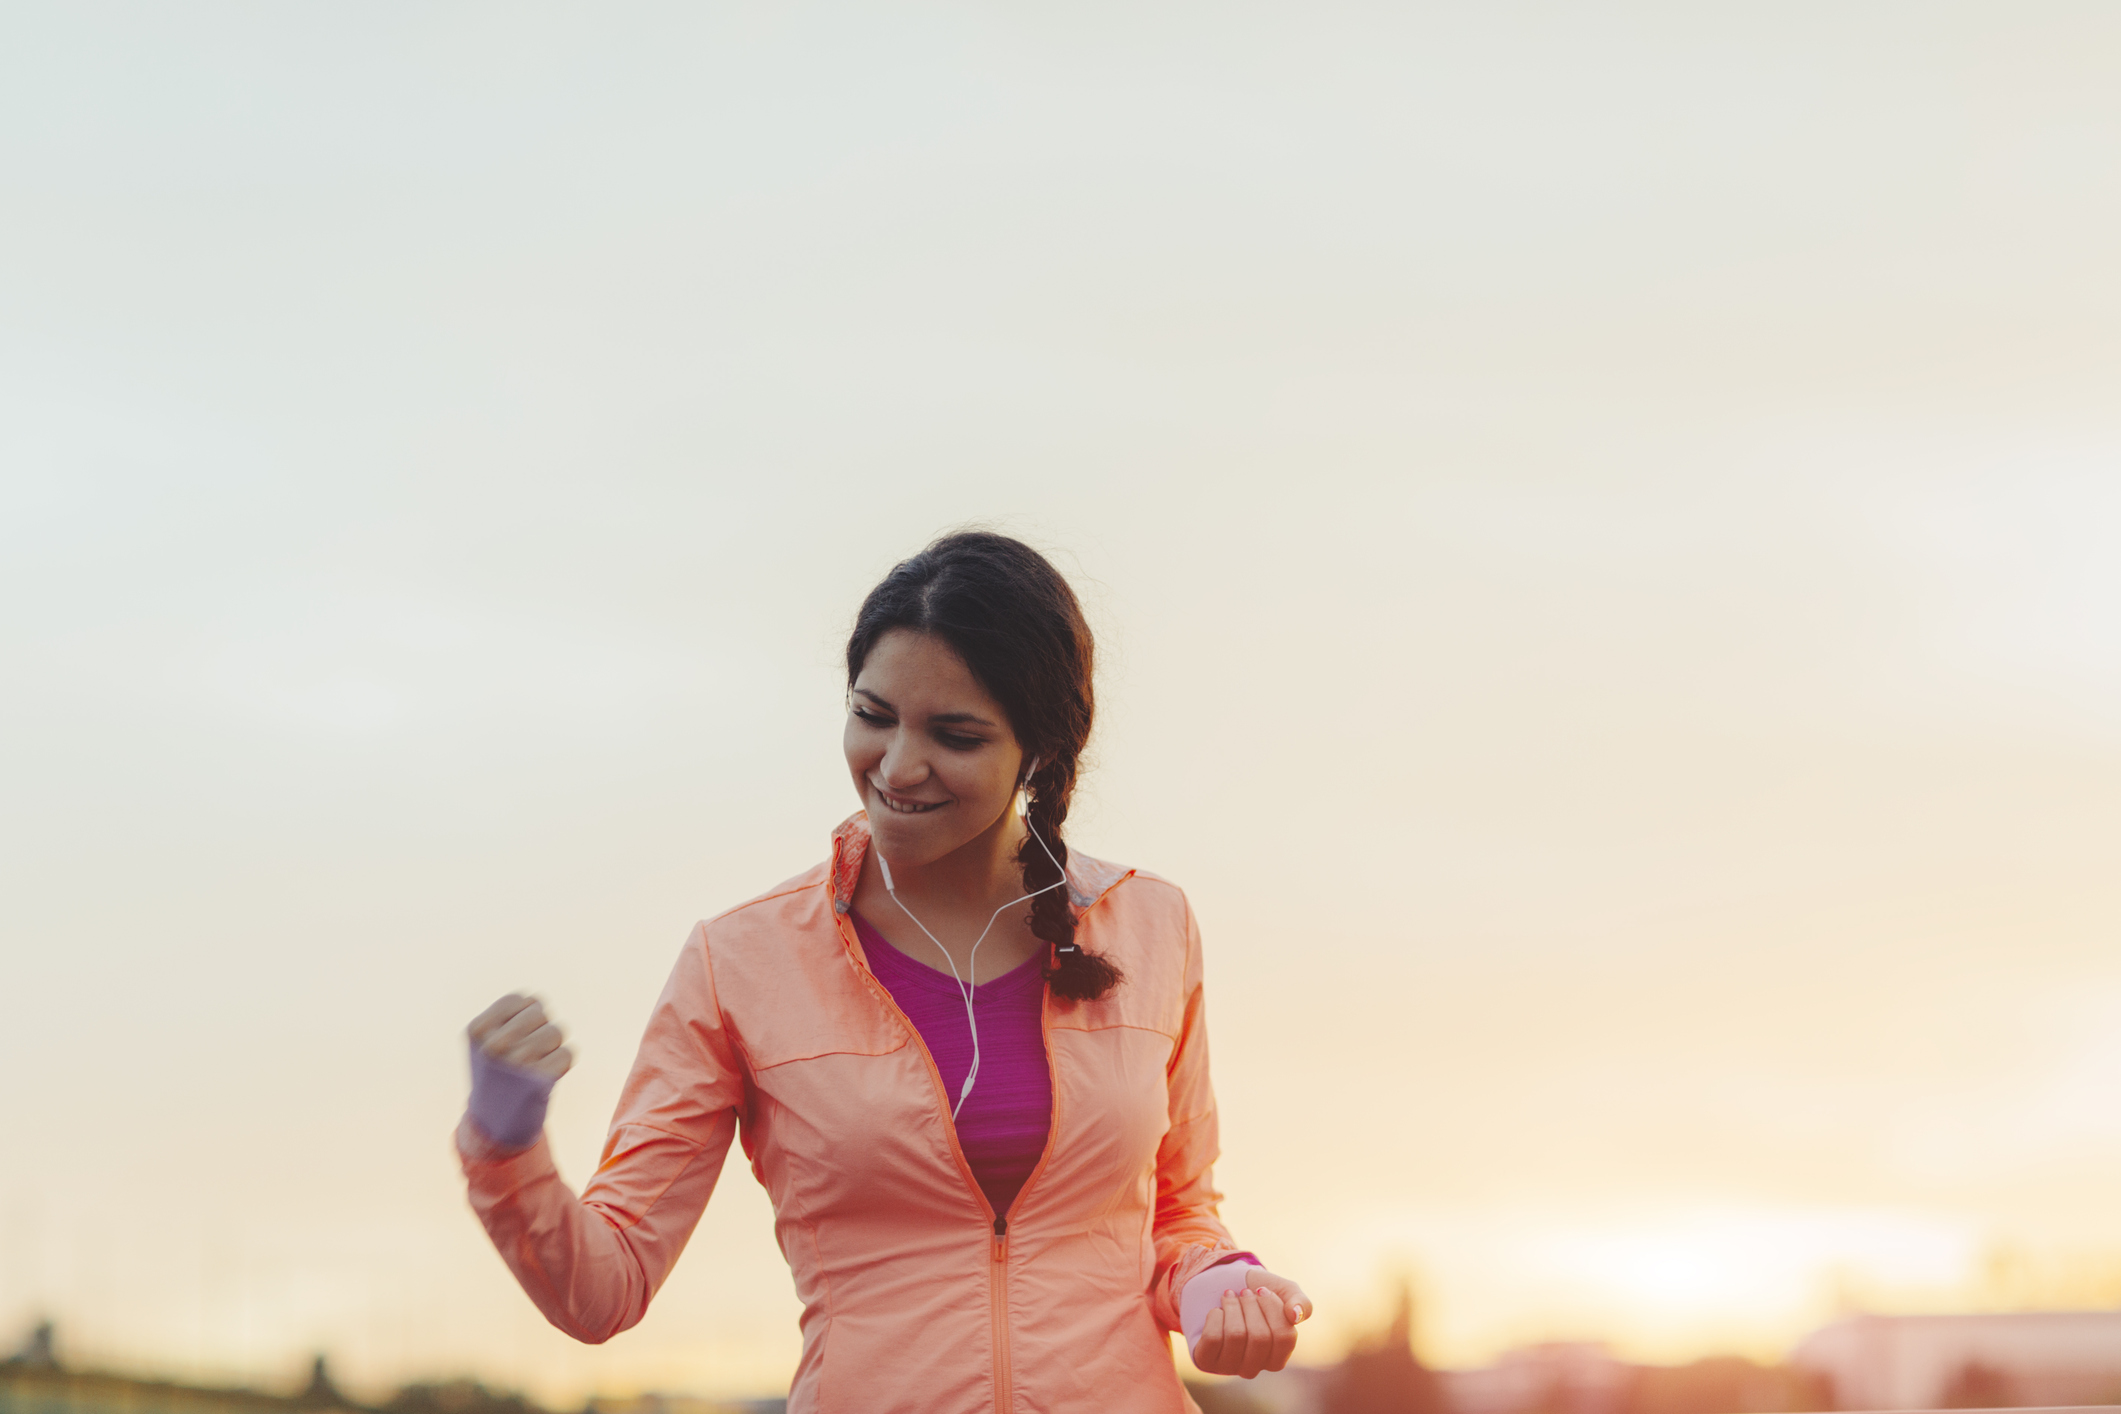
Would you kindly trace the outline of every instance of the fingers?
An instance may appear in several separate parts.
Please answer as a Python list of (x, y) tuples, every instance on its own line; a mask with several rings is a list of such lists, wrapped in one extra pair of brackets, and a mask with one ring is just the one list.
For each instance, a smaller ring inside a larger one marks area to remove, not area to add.
[(547, 1017), (541, 1002), (512, 993), (494, 1003), (473, 1022), (469, 1030), (473, 1040), (488, 1055), (503, 1062), (557, 1078), (571, 1068), (572, 1056), (564, 1044), (564, 1032)]
[(526, 1007), (533, 1004), (531, 999), (520, 994), (509, 993), (496, 1000), (472, 1021), (467, 1029), (471, 1039), (483, 1048), (489, 1036), (499, 1027), (514, 1017)]
[(1249, 1270), (1244, 1291), (1224, 1293), (1221, 1305), (1209, 1313), (1195, 1352), (1195, 1364), (1205, 1372), (1237, 1375), (1249, 1379), (1264, 1370), (1281, 1371), (1292, 1357), (1297, 1343), (1297, 1325), (1312, 1314), (1313, 1307), (1301, 1287), (1260, 1267)]
[(1260, 1301), (1260, 1291), (1248, 1287), (1243, 1293), (1231, 1295), (1242, 1311), (1245, 1333), (1245, 1341), (1237, 1372), (1242, 1378), (1252, 1378), (1265, 1368), (1273, 1350), (1273, 1335)]
[(524, 1067), (554, 1080), (563, 1076), (572, 1068), (573, 1054), (570, 1047), (563, 1046)]
[(503, 1059), (510, 1059), (513, 1052), (533, 1034), (548, 1023), (542, 1004), (530, 998), (523, 1007), (490, 1031), (482, 1044), (489, 1053)]
[(1290, 1319), (1285, 1304), (1277, 1291), (1270, 1287), (1263, 1286), (1255, 1290), (1270, 1333), (1270, 1347), (1263, 1368), (1272, 1371), (1279, 1371), (1286, 1365), (1294, 1350), (1296, 1343), (1295, 1323)]
[(564, 1048), (564, 1034), (556, 1024), (548, 1021), (507, 1047), (505, 1057), (510, 1063), (529, 1068)]
[(1221, 1304), (1210, 1310), (1203, 1323), (1202, 1335), (1194, 1350), (1194, 1363), (1203, 1373), (1236, 1375), (1242, 1372), (1247, 1335), (1243, 1314), (1234, 1292), (1224, 1293)]
[(1210, 1310), (1203, 1323), (1202, 1333), (1194, 1348), (1192, 1355), (1197, 1368), (1206, 1373), (1220, 1374), (1232, 1372), (1225, 1367), (1223, 1350), (1226, 1326), (1223, 1308), (1218, 1307)]
[(1308, 1297), (1297, 1284), (1258, 1267), (1248, 1271), (1245, 1290), (1224, 1292), (1220, 1304), (1208, 1312), (1192, 1353), (1195, 1365), (1205, 1373), (1237, 1375), (1248, 1379), (1265, 1370), (1283, 1370), (1293, 1355), (1297, 1340), (1296, 1326), (1314, 1312)]
[(1274, 1336), (1257, 1292), (1248, 1290), (1243, 1293), (1225, 1292), (1221, 1304), (1206, 1315), (1201, 1338), (1194, 1349), (1194, 1362), (1204, 1373), (1229, 1374), (1249, 1379), (1267, 1367), (1275, 1346)]
[(1274, 1291), (1281, 1301), (1292, 1323), (1300, 1323), (1314, 1314), (1314, 1306), (1298, 1284), (1261, 1268), (1253, 1268), (1247, 1275), (1247, 1282), (1250, 1287)]

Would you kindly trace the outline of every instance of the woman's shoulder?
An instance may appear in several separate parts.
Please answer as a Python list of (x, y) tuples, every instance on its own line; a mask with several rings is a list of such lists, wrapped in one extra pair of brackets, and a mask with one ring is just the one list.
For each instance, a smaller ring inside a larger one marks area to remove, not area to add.
[(765, 1069), (791, 1060), (833, 1052), (882, 1054), (905, 1043), (886, 1011), (869, 1003), (869, 994), (855, 969), (833, 905), (827, 864), (819, 864), (698, 924), (687, 941), (688, 971), (703, 979), (723, 1022), (754, 1069)]
[(828, 861), (822, 861), (774, 886), (705, 919), (699, 927), (713, 932), (729, 931), (730, 926), (740, 927), (760, 924), (783, 925), (793, 916), (816, 907), (825, 891), (830, 865)]
[(684, 950), (698, 957), (718, 979), (733, 971), (785, 965), (789, 958), (807, 953), (826, 956), (835, 937), (825, 864), (819, 864), (693, 925)]
[(1190, 914), (1190, 905), (1183, 890), (1174, 881), (1152, 871), (1099, 858), (1071, 847), (1067, 867), (1070, 897), (1079, 915), (1087, 915), (1109, 906), (1112, 911), (1165, 919), (1174, 917), (1182, 921)]
[(1069, 869), (1072, 896), (1078, 910), (1078, 942), (1106, 956), (1120, 968), (1126, 980), (1107, 998), (1080, 1006), (1076, 1025), (1132, 1024), (1170, 1032), (1180, 1023), (1187, 997), (1201, 984), (1202, 970), (1199, 935), (1187, 897), (1177, 884), (1153, 871), (1116, 864), (1071, 850)]

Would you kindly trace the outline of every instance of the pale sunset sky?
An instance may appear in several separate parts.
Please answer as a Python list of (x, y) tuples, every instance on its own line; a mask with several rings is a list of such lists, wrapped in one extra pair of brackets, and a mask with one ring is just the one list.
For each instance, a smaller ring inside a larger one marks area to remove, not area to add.
[(464, 1372), (541, 1396), (783, 1389), (800, 1341), (764, 1197), (739, 1161), (645, 1324), (596, 1350), (553, 1333), (516, 1289), (463, 1202), (449, 1140), (465, 1091), (462, 1024), (503, 989), (538, 990), (577, 1041), (551, 1126), (563, 1174), (585, 1177), (645, 1015), (689, 926), (813, 864), (855, 799), (839, 754), (842, 641), (862, 592), (938, 530), (977, 521), (1030, 538), (1072, 575), (1102, 636), (1101, 719), (1073, 842), (1183, 884), (1203, 921), (1231, 1227), (1321, 1302), (1299, 1356), (1332, 1359), (1412, 1273), (1428, 1359), (1471, 1364), (1528, 1339), (1597, 1338), (1633, 1359), (1777, 1354), (1837, 1310), (2121, 1301), (2121, 8), (1924, 4), (1334, 6), (16, 5), (0, 15), (0, 1339), (48, 1312), (79, 1363), (286, 1386), (324, 1349), (357, 1394)]

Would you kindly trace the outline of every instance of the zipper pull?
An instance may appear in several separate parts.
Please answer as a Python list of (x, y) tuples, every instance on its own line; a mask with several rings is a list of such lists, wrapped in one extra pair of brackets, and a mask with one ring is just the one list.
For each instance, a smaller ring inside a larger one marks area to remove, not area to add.
[(997, 1262), (1005, 1260), (1005, 1253), (1007, 1229), (1007, 1221), (1006, 1216), (997, 1215), (993, 1227), (995, 1235), (994, 1258)]

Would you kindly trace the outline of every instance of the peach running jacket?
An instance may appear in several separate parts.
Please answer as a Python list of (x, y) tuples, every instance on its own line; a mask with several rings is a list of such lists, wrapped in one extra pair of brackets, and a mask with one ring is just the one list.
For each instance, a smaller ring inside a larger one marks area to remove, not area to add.
[(803, 1305), (803, 1348), (789, 1403), (791, 1414), (1171, 1413), (1194, 1408), (1179, 1382), (1166, 1332), (1179, 1329), (1178, 1296), (1186, 1280), (1232, 1251), (1211, 1179), (1218, 1125), (1209, 1076), (1199, 931), (1184, 895), (1171, 883), (1071, 852), (1067, 875), (1082, 944), (1115, 960), (1127, 980), (1104, 999), (1083, 1004), (1047, 995), (1042, 1015), (1055, 1097), (1047, 1150), (1005, 1220), (992, 1212), (959, 1151), (942, 1082), (924, 1044), (868, 968), (848, 914), (869, 835), (860, 814), (834, 832), (832, 861), (693, 929), (651, 1017), (598, 1168), (579, 1201), (560, 1181), (544, 1137), (527, 1151), (497, 1152), (467, 1120), (457, 1135), (474, 1209), (527, 1293), (556, 1327), (597, 1343), (637, 1323), (694, 1229), (736, 1134), (774, 1205), (778, 1240)]

